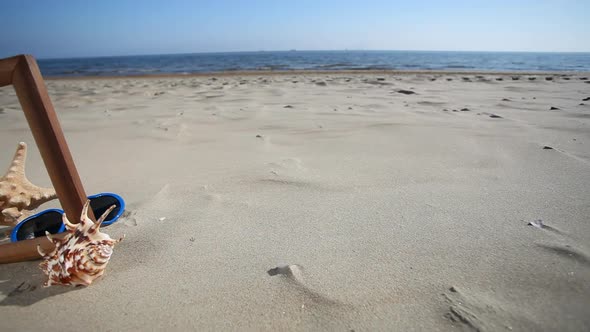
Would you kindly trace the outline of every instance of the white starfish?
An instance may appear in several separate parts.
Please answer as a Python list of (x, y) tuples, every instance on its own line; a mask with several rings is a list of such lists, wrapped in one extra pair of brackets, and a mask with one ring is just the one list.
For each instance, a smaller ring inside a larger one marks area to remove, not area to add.
[(0, 225), (4, 225), (13, 226), (33, 213), (34, 210), (44, 203), (53, 199), (57, 198), (56, 192), (51, 188), (42, 188), (34, 185), (26, 178), (25, 169), (27, 146), (24, 142), (20, 142), (18, 146), (12, 162), (7, 172), (0, 180), (0, 208), (2, 213), (0, 216)]

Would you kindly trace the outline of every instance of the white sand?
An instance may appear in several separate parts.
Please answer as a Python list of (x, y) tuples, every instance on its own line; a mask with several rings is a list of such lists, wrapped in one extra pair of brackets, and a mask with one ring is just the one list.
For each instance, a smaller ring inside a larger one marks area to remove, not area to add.
[[(554, 331), (590, 330), (590, 100), (590, 85), (581, 80), (585, 75), (524, 75), (513, 81), (510, 75), (390, 74), (310, 74), (80, 80), (54, 80), (46, 82), (88, 194), (109, 191), (121, 194), (129, 204), (125, 218), (103, 230), (113, 236), (128, 235), (116, 249), (104, 278), (88, 288), (41, 287), (43, 276), (35, 261), (0, 266), (0, 325), (2, 330), (79, 331), (82, 327), (97, 330), (319, 330), (346, 330), (448, 331), (456, 329)], [(36, 185), (51, 185), (12, 88), (1, 88), (0, 99), (0, 169), (7, 166), (18, 141), (29, 142), (28, 176)], [(526, 225), (539, 218), (549, 227), (542, 229)], [(411, 96), (397, 92), (399, 88), (417, 92)]]

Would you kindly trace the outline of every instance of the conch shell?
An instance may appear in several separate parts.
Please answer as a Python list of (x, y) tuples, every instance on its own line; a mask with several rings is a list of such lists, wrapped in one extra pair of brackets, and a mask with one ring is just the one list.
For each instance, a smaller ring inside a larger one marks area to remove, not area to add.
[(44, 260), (39, 266), (48, 277), (43, 286), (47, 287), (53, 285), (89, 286), (95, 280), (103, 275), (107, 264), (111, 256), (115, 244), (123, 240), (124, 236), (118, 240), (111, 239), (109, 235), (99, 231), (101, 224), (115, 206), (111, 206), (95, 223), (87, 216), (90, 201), (86, 201), (79, 224), (72, 224), (67, 218), (64, 212), (63, 219), (68, 234), (62, 239), (52, 237), (50, 233), (46, 232), (47, 238), (55, 244), (55, 249), (49, 253), (43, 253), (40, 247), (37, 248)]

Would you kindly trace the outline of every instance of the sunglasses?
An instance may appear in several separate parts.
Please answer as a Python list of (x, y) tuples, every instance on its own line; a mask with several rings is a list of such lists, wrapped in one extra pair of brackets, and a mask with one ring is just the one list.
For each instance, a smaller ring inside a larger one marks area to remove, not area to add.
[[(14, 242), (45, 236), (46, 232), (53, 234), (57, 234), (65, 231), (65, 226), (62, 220), (63, 210), (57, 209), (48, 209), (31, 216), (20, 222), (11, 232), (11, 241)], [(101, 227), (107, 226), (117, 221), (125, 209), (125, 203), (122, 197), (113, 193), (101, 193), (95, 195), (89, 196), (90, 204), (95, 216), (100, 216), (108, 210), (111, 206), (115, 205), (115, 207), (106, 217)]]

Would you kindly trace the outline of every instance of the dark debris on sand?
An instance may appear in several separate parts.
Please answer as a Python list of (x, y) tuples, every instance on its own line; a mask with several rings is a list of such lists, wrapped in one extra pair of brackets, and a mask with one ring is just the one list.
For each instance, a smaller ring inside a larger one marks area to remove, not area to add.
[(528, 222), (527, 226), (531, 226), (535, 227), (543, 229), (545, 226), (542, 220), (540, 219), (529, 222)]
[(550, 110), (560, 110), (560, 108), (552, 106), (551, 105)]
[(416, 92), (410, 90), (406, 90), (400, 89), (402, 90), (397, 90), (396, 92), (407, 95), (416, 94)]

